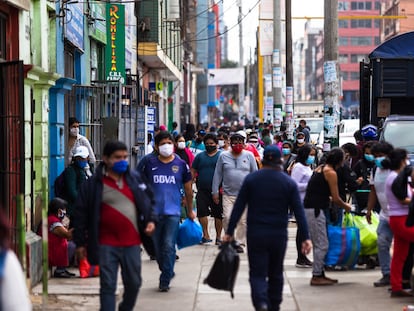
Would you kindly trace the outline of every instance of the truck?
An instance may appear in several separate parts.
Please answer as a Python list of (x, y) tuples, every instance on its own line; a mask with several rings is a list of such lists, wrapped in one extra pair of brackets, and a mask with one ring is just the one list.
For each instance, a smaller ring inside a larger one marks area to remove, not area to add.
[(380, 128), (387, 117), (392, 114), (407, 115), (414, 115), (414, 31), (398, 35), (386, 41), (373, 50), (368, 56), (368, 61), (360, 61), (360, 128), (367, 124), (373, 124)]
[(379, 133), (379, 139), (391, 143), (394, 147), (403, 148), (407, 150), (409, 154), (410, 162), (414, 165), (414, 138), (411, 136), (414, 131), (414, 32), (407, 32), (392, 38), (386, 41), (373, 50), (368, 56), (369, 60), (360, 62), (360, 128), (367, 124), (372, 124), (378, 127)]

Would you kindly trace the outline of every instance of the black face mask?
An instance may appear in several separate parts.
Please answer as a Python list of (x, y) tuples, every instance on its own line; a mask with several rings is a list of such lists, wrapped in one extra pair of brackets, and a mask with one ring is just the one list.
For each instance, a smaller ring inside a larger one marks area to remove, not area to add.
[(217, 150), (217, 146), (212, 146), (208, 145), (206, 146), (205, 146), (207, 153), (212, 153)]

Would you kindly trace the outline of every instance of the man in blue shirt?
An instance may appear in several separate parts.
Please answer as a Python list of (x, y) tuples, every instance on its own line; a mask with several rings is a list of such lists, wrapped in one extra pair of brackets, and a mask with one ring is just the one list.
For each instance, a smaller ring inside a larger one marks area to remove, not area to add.
[(256, 310), (261, 311), (278, 311), (282, 302), (283, 280), (283, 264), (288, 238), (288, 208), (292, 208), (295, 214), (298, 226), (303, 234), (300, 238), (302, 242), (302, 252), (305, 254), (309, 253), (312, 246), (309, 236), (304, 210), (296, 183), (283, 171), (280, 148), (274, 145), (270, 145), (265, 148), (262, 162), (263, 168), (246, 176), (237, 197), (224, 239), (225, 243), (231, 240), (238, 222), (247, 206), (247, 242), (249, 265), (249, 278), (253, 303)]
[(173, 153), (174, 147), (174, 140), (171, 134), (166, 131), (161, 131), (155, 138), (155, 149), (158, 155), (148, 158), (144, 170), (144, 174), (152, 186), (155, 196), (155, 213), (159, 216), (159, 221), (153, 237), (157, 261), (161, 273), (159, 281), (159, 290), (166, 293), (169, 289), (170, 282), (174, 275), (174, 266), (176, 258), (176, 248), (175, 248), (178, 231), (181, 212), (181, 189), (184, 189), (187, 206), (187, 212), (188, 218), (194, 220), (196, 217), (192, 207), (192, 178), (190, 170), (186, 163)]

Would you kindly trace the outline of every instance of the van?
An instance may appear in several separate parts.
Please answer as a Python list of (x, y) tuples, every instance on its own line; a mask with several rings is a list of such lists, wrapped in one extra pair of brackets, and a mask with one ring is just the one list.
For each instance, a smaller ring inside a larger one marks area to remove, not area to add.
[(345, 119), (341, 120), (338, 128), (339, 134), (339, 146), (341, 146), (347, 143), (352, 143), (356, 144), (355, 137), (354, 139), (354, 134), (359, 128), (359, 124), (360, 120), (358, 119)]
[(385, 141), (391, 144), (396, 148), (402, 148), (407, 150), (410, 161), (413, 166), (414, 162), (414, 135), (411, 134), (414, 133), (414, 116), (402, 115), (389, 115), (385, 120), (381, 131), (379, 141)]

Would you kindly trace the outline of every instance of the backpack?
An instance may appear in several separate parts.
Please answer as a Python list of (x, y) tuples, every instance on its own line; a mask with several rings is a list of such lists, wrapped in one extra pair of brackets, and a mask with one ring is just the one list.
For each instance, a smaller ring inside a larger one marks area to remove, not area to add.
[(60, 197), (58, 198), (66, 199), (65, 182), (65, 175), (66, 169), (55, 179), (54, 184), (54, 191), (55, 197)]

